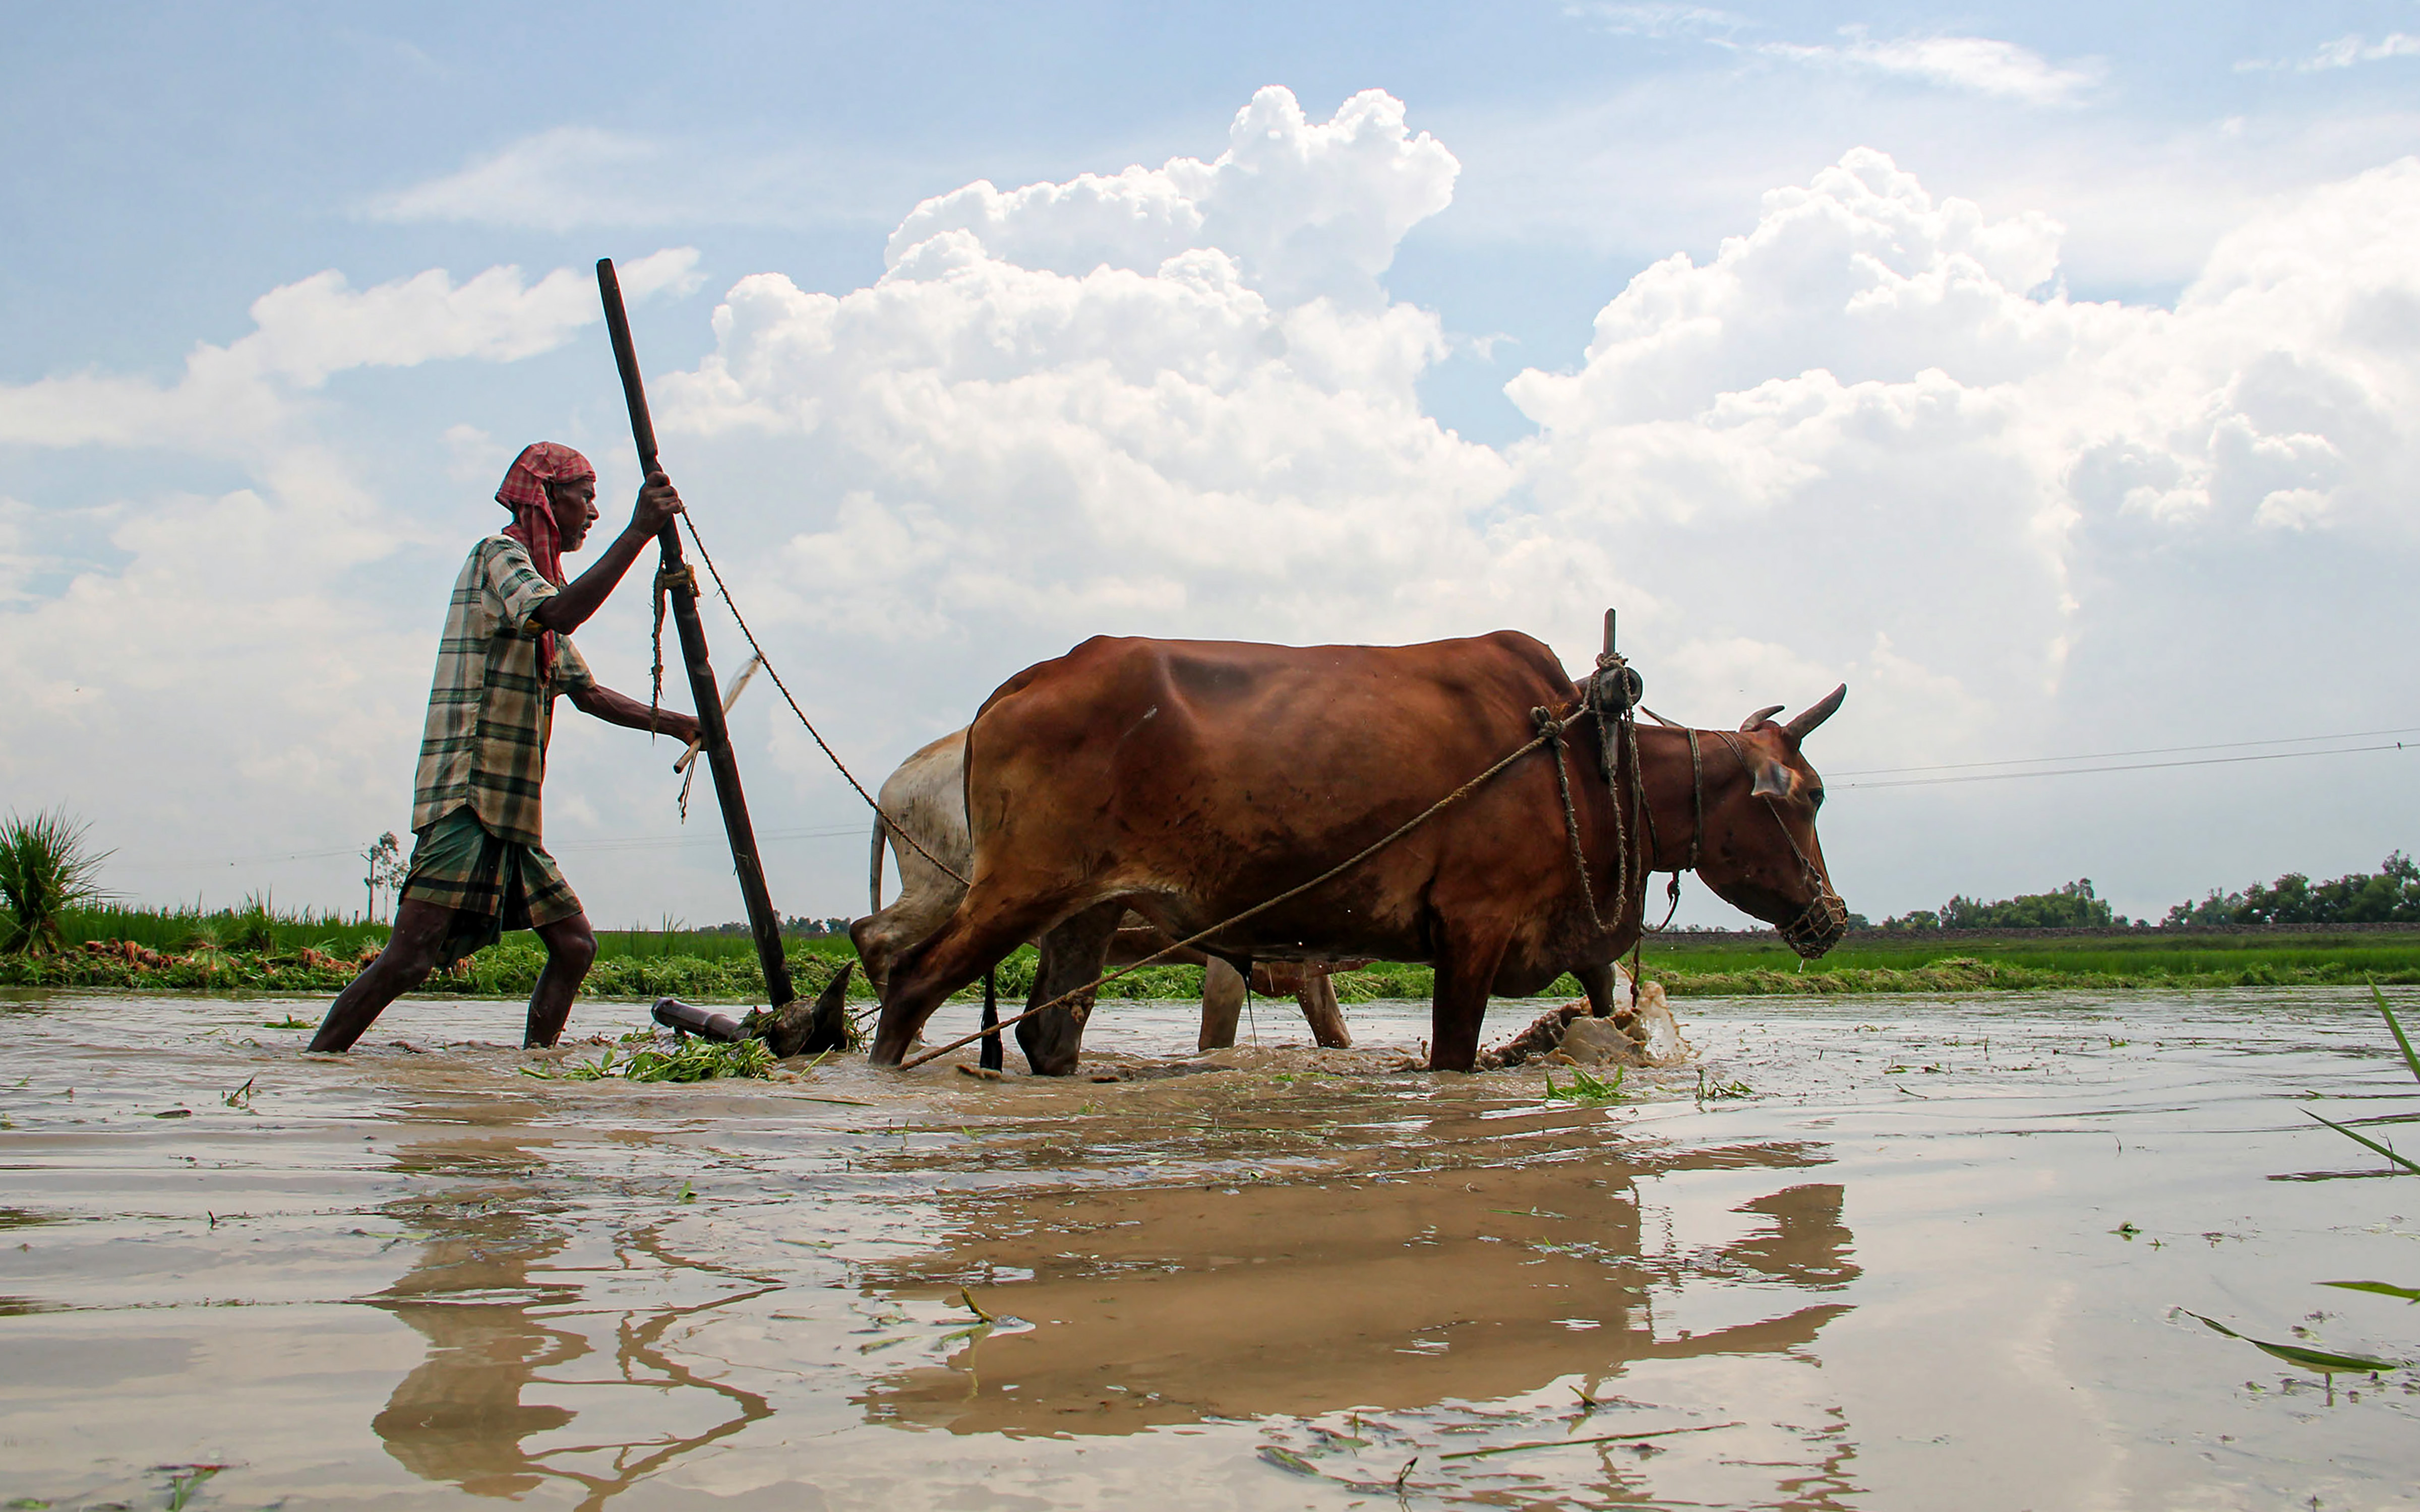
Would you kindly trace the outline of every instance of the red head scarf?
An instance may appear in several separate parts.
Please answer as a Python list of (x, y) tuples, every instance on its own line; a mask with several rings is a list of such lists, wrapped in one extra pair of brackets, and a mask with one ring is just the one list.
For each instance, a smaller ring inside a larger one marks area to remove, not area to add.
[[(545, 485), (551, 482), (567, 483), (595, 478), (595, 469), (582, 454), (559, 443), (538, 442), (526, 446), (509, 469), (495, 496), (498, 502), (513, 512), (516, 521), (503, 532), (525, 546), (539, 575), (559, 587), (566, 580), (561, 561), (560, 537), (551, 501)], [(554, 634), (548, 631), (540, 635), (539, 666), (541, 676), (551, 670), (554, 653)]]

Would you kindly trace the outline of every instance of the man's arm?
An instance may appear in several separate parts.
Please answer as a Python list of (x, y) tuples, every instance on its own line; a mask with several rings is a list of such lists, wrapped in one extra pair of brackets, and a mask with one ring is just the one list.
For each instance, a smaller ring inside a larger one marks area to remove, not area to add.
[(685, 508), (666, 475), (659, 471), (649, 474), (639, 495), (630, 521), (586, 571), (546, 600), (531, 616), (539, 628), (569, 634), (598, 609), (641, 553), (655, 539), (659, 530)]
[[(650, 726), (650, 706), (599, 685), (591, 685), (565, 695), (582, 711), (610, 723), (644, 731)], [(693, 716), (660, 707), (654, 712), (654, 729), (686, 745), (699, 737), (698, 722)]]

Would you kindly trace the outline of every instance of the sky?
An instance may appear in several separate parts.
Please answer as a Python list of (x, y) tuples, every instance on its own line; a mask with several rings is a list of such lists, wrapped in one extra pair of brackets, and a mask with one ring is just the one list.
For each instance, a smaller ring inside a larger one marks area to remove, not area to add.
[[(610, 529), (637, 479), (590, 266), (620, 264), (667, 463), (739, 606), (800, 705), (868, 786), (1016, 671), (1098, 633), (1382, 644), (1522, 628), (1584, 670), (1609, 606), (1660, 712), (1708, 728), (1850, 687), (1807, 755), (1827, 778), (1823, 845), (1849, 904), (1872, 918), (2087, 878), (2130, 915), (2292, 871), (2331, 877), (2420, 845), (2420, 683), (2408, 625), (2420, 537), (2420, 5), (1621, 5), (40, 7), (10, 2), (0, 193), (0, 809), (79, 815), (130, 901), (360, 908), (363, 847), (408, 823), (413, 764), (444, 596), (519, 446), (551, 438), (597, 459)], [(547, 840), (600, 926), (715, 923), (741, 914), (709, 798), (683, 824), (670, 746), (563, 713), (548, 775)], [(864, 912), (868, 812), (761, 678), (733, 717), (776, 907), (814, 917)], [(645, 697), (650, 627), (641, 573), (577, 638), (603, 682)], [(746, 659), (727, 613), (707, 606), (718, 667)], [(1693, 887), (1683, 922), (1747, 922)]]

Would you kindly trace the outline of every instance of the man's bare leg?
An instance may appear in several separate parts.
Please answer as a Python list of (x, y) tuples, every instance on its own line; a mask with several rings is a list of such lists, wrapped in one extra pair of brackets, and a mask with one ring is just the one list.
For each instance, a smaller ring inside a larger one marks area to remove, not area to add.
[(554, 1046), (567, 1021), (572, 1004), (597, 952), (597, 942), (589, 921), (583, 913), (534, 929), (548, 949), (548, 963), (537, 982), (529, 1005), (524, 1048), (538, 1048)]
[(452, 920), (453, 909), (419, 900), (406, 899), (399, 903), (390, 941), (375, 961), (335, 997), (308, 1048), (314, 1052), (342, 1052), (349, 1049), (395, 998), (419, 985), (436, 966), (438, 955)]

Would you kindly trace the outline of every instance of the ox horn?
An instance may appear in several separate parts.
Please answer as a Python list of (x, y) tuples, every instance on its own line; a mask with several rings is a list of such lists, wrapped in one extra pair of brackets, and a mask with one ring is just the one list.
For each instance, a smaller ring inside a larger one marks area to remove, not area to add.
[(1773, 705), (1762, 709), (1747, 717), (1742, 723), (1739, 728), (1742, 733), (1751, 733), (1769, 721), (1772, 716), (1782, 711), (1786, 705)]
[(1846, 688), (1843, 683), (1823, 699), (1791, 719), (1784, 729), (1793, 742), (1801, 741), (1839, 708), (1845, 698)]

